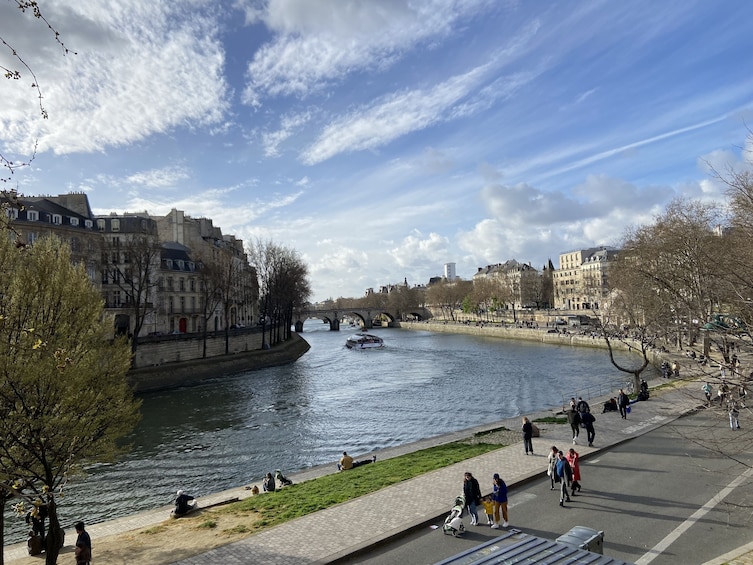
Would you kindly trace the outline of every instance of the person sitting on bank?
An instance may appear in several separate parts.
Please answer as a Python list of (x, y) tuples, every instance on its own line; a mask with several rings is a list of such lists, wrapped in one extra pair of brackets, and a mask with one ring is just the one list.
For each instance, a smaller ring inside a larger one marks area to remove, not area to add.
[(613, 411), (618, 411), (618, 407), (616, 398), (612, 398), (610, 399), (604, 403), (603, 411), (602, 413)]
[(263, 483), (263, 492), (275, 492), (276, 486), (275, 480), (270, 471), (265, 476)]
[(178, 490), (176, 494), (175, 504), (175, 508), (174, 512), (176, 516), (182, 515), (187, 513), (191, 508), (190, 504), (194, 499), (194, 497), (186, 493), (182, 490)]
[(356, 461), (344, 451), (342, 456), (339, 461), (337, 465), (338, 470), (349, 470), (359, 466), (371, 463), (376, 461), (376, 454), (371, 459), (367, 459)]

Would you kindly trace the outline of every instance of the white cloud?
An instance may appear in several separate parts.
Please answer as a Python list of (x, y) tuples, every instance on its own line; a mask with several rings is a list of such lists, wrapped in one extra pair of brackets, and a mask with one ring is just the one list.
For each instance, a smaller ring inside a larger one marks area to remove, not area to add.
[(174, 166), (158, 169), (154, 169), (133, 174), (125, 179), (127, 183), (134, 184), (150, 188), (160, 188), (169, 187), (176, 188), (180, 182), (190, 178), (190, 172), (186, 167)]
[[(227, 106), (227, 86), (223, 77), (224, 54), (211, 12), (202, 12), (199, 2), (194, 2), (189, 10), (182, 4), (124, 0), (115, 4), (101, 0), (81, 3), (53, 2), (47, 6), (48, 14), (68, 46), (78, 53), (64, 56), (55, 50), (54, 39), (46, 43), (33, 28), (33, 18), (14, 17), (7, 40), (20, 42), (25, 49), (24, 56), (38, 78), (50, 118), (43, 121), (30, 119), (29, 99), (34, 102), (28, 90), (6, 89), (0, 123), (0, 136), (16, 151), (25, 152), (38, 138), (39, 150), (60, 153), (103, 151), (179, 127), (220, 123)], [(35, 37), (35, 42), (24, 41), (26, 34)], [(8, 2), (0, 6), (7, 12)]]
[(249, 12), (253, 21), (261, 20), (277, 35), (273, 41), (256, 52), (248, 70), (250, 82), (244, 94), (244, 102), (257, 106), (264, 96), (288, 95), (305, 96), (354, 72), (386, 67), (406, 53), (425, 41), (448, 34), (459, 19), (471, 15), (488, 1), (483, 0), (410, 2), (406, 0), (382, 0), (378, 2), (348, 2), (345, 6), (341, 0), (322, 0), (315, 2), (302, 2), (294, 0), (269, 0), (263, 12), (257, 9)]
[(415, 233), (404, 238), (400, 245), (389, 250), (389, 255), (392, 256), (400, 267), (410, 267), (414, 269), (419, 269), (429, 267), (433, 265), (442, 264), (448, 260), (450, 244), (449, 238), (433, 232), (424, 237), (420, 232), (416, 231)]

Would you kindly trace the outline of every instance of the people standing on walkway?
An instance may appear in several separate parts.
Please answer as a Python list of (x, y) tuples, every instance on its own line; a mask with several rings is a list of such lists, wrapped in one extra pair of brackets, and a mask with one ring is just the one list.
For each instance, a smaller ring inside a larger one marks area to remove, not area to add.
[(572, 472), (572, 480), (571, 487), (572, 495), (575, 496), (576, 491), (580, 492), (581, 488), (580, 481), (581, 478), (579, 464), (579, 454), (572, 448), (570, 448), (566, 458), (571, 468)]
[(500, 529), (500, 511), (502, 520), (501, 527), (507, 528), (508, 524), (508, 505), (507, 486), (498, 473), (493, 474), (493, 487), (492, 500), (494, 503), (494, 522), (491, 526), (492, 529)]
[(463, 491), (467, 508), (471, 518), (471, 525), (478, 525), (477, 505), (481, 504), (481, 497), (480, 485), (471, 472), (465, 472), (464, 476)]
[(707, 381), (702, 388), (707, 400), (707, 403), (710, 405), (712, 397), (712, 391), (713, 389), (709, 382)]
[(572, 441), (573, 445), (577, 444), (577, 439), (579, 435), (580, 425), (580, 416), (574, 405), (571, 409), (566, 412), (567, 419), (572, 431)]
[(578, 401), (576, 406), (576, 410), (582, 415), (584, 413), (590, 413), (590, 407), (587, 401), (585, 401), (582, 397), (578, 397)]
[(595, 417), (589, 412), (581, 414), (581, 420), (585, 427), (587, 434), (588, 447), (592, 447), (595, 436), (595, 431), (594, 427)]
[(487, 525), (492, 526), (494, 523), (494, 503), (492, 500), (490, 495), (487, 495), (482, 498), (482, 503), (487, 519)]
[(555, 469), (559, 451), (557, 447), (553, 445), (548, 456), (547, 474), (549, 477), (551, 482), (551, 486), (550, 490), (554, 490), (555, 484), (556, 471)]
[(572, 470), (562, 451), (559, 451), (555, 470), (556, 476), (556, 482), (560, 483), (560, 498), (559, 505), (563, 507), (565, 501), (569, 502), (571, 501), (568, 488), (572, 480)]
[(736, 401), (730, 400), (728, 404), (728, 410), (730, 426), (732, 430), (740, 429), (739, 420), (739, 412)]
[(522, 432), (525, 451), (526, 455), (530, 454), (533, 455), (533, 447), (532, 443), (533, 431), (533, 426), (528, 417), (522, 417)]
[(630, 403), (628, 395), (624, 391), (623, 389), (620, 389), (617, 399), (618, 407), (622, 418), (625, 419), (627, 418), (627, 408)]
[(77, 533), (77, 539), (75, 545), (75, 554), (76, 565), (89, 565), (92, 558), (92, 545), (90, 535), (85, 530), (85, 525), (83, 521), (80, 521), (75, 524), (75, 529)]

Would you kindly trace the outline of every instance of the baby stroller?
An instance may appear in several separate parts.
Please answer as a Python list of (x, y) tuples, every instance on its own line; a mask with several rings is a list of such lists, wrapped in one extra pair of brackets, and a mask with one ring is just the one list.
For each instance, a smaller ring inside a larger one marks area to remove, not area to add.
[(461, 535), (465, 530), (462, 520), (465, 504), (465, 497), (462, 495), (458, 495), (455, 499), (453, 506), (450, 513), (446, 518), (442, 528), (443, 534), (451, 534), (455, 536)]

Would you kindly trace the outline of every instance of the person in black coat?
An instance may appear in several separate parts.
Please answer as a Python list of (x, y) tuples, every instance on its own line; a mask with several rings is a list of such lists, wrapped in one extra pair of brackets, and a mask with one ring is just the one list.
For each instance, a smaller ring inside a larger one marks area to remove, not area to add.
[(592, 447), (595, 436), (595, 431), (594, 427), (595, 417), (589, 412), (581, 414), (581, 421), (584, 425), (587, 433), (588, 446)]
[(621, 389), (620, 389), (617, 400), (618, 405), (621, 417), (626, 420), (627, 414), (627, 408), (630, 403), (628, 395)]
[(528, 417), (523, 417), (522, 422), (522, 432), (525, 451), (526, 455), (530, 454), (533, 455), (532, 436), (533, 438), (533, 426)]
[(477, 507), (481, 502), (482, 494), (481, 496), (480, 486), (477, 480), (470, 472), (465, 472), (464, 477), (463, 492), (468, 510), (471, 518), (471, 525), (478, 525), (478, 520)]

